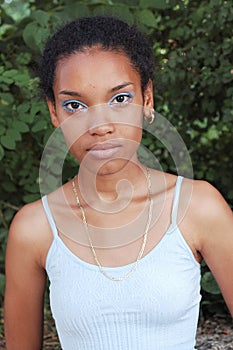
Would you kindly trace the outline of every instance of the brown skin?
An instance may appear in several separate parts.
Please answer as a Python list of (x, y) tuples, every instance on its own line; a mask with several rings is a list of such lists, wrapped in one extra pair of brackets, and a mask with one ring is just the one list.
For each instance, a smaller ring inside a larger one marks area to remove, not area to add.
[[(40, 200), (23, 207), (16, 215), (10, 229), (7, 247), (6, 262), (5, 327), (7, 350), (36, 350), (42, 348), (43, 301), (46, 279), (45, 265), (48, 251), (53, 240), (53, 236)], [(231, 313), (233, 316), (233, 221), (232, 212), (218, 191), (206, 182), (184, 179), (179, 206), (179, 226), (198, 263), (203, 257), (216, 278)], [(53, 125), (57, 127), (71, 115), (60, 106), (63, 99), (76, 99), (77, 97), (63, 95), (61, 91), (79, 92), (78, 99), (89, 107), (106, 104), (114, 94), (130, 91), (134, 93), (133, 103), (149, 108), (153, 106), (152, 86), (151, 81), (143, 96), (140, 85), (140, 77), (123, 54), (92, 49), (88, 52), (74, 54), (57, 67), (54, 87), (55, 105), (49, 100), (48, 105)], [(134, 187), (134, 196), (128, 207), (118, 213), (109, 215), (98, 213), (86, 203), (85, 198), (79, 193), (87, 217), (88, 223), (102, 227), (112, 227), (132, 221), (143, 209), (148, 196), (144, 168), (136, 159), (136, 146), (131, 148), (127, 159), (108, 159), (107, 163), (101, 165), (96, 181), (99, 197), (93, 198), (93, 205), (99, 201), (117, 199), (116, 185), (120, 179), (127, 178)], [(71, 151), (80, 162), (89, 154), (90, 146), (100, 142), (118, 139), (133, 140), (137, 145), (141, 139), (141, 119), (131, 120), (134, 125), (116, 124), (106, 113), (100, 114), (102, 124), (98, 124), (95, 118), (88, 117), (77, 119), (77, 129), (80, 133), (80, 138), (71, 146)], [(176, 176), (151, 170), (152, 194), (154, 201), (153, 215), (157, 218), (153, 222), (144, 254), (145, 255), (158, 244), (169, 226)], [(139, 237), (135, 241), (113, 249), (95, 249), (103, 266), (118, 266), (134, 262), (143, 240)], [(60, 236), (69, 249), (80, 258), (90, 263), (94, 263), (92, 255), (88, 247), (75, 243), (68, 238), (65, 231), (66, 223), (62, 222), (60, 213), (64, 208), (60, 188), (49, 196), (49, 201), (52, 206), (59, 199), (59, 205), (53, 207), (53, 215), (61, 227)], [(64, 196), (71, 207), (80, 218), (80, 213), (76, 205), (70, 182), (63, 186)], [(85, 167), (80, 168), (91, 189), (94, 185), (92, 168), (88, 162)], [(69, 126), (63, 130), (68, 145), (73, 128)], [(110, 90), (126, 82), (133, 83), (112, 93)], [(92, 160), (92, 165), (102, 163), (98, 160)], [(143, 225), (139, 228), (143, 233)]]

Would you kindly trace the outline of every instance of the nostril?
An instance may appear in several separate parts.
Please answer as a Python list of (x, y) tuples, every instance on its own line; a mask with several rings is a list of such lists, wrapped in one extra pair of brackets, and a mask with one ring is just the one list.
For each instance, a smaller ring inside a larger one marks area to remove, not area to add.
[(89, 129), (89, 133), (92, 134), (100, 135), (104, 135), (108, 133), (112, 133), (114, 129), (114, 128), (113, 124), (107, 123), (109, 124), (104, 123), (103, 125), (103, 123), (99, 123), (98, 125), (93, 126)]

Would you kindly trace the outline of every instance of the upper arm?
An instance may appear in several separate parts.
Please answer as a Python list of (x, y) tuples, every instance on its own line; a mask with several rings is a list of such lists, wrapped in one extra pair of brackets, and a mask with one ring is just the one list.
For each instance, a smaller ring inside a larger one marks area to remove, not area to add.
[(46, 282), (46, 274), (40, 260), (40, 243), (36, 232), (36, 228), (32, 213), (30, 208), (23, 208), (16, 216), (11, 225), (8, 238), (6, 254), (6, 279), (5, 302), (5, 330), (7, 349), (12, 350), (16, 349), (21, 350), (42, 349), (43, 304), (44, 294)]
[(214, 276), (220, 288), (229, 310), (233, 317), (233, 218), (232, 211), (219, 192), (212, 186), (206, 183), (202, 183), (199, 190), (202, 193), (199, 197), (199, 205), (196, 209), (198, 213), (200, 232), (200, 248), (199, 250), (204, 259)]

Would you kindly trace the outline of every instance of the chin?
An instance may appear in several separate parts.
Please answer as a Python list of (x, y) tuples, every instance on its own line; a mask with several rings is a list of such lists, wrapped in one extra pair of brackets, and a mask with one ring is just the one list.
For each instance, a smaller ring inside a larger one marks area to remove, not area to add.
[(119, 160), (119, 159), (116, 161), (110, 161), (105, 164), (99, 169), (98, 174), (99, 176), (108, 175), (112, 175), (121, 172), (127, 165), (129, 161), (127, 160)]
[(116, 160), (110, 160), (104, 163), (103, 165), (96, 168), (95, 167), (93, 163), (87, 164), (85, 164), (85, 168), (95, 175), (100, 176), (113, 175), (118, 173), (122, 171), (126, 167), (129, 162), (129, 160), (122, 159), (118, 159)]

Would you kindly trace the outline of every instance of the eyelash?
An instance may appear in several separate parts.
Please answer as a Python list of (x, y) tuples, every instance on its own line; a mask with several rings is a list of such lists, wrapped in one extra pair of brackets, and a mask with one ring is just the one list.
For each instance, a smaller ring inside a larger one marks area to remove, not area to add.
[[(63, 106), (64, 110), (70, 113), (75, 113), (87, 110), (88, 108), (88, 106), (81, 102), (77, 100), (67, 100), (62, 103), (62, 108)], [(74, 106), (70, 108), (70, 107), (67, 106), (71, 105), (74, 104), (78, 105), (77, 106), (75, 109)], [(81, 106), (83, 108), (77, 108)]]
[[(133, 94), (126, 92), (128, 93), (120, 93), (113, 96), (108, 103), (110, 105), (115, 107), (116, 106), (120, 106), (129, 104), (132, 100), (134, 96), (133, 95)], [(119, 97), (127, 97), (127, 100), (122, 102), (113, 103), (113, 101), (117, 99)]]
[[(119, 93), (115, 95), (109, 100), (108, 105), (112, 107), (117, 107), (129, 104), (132, 100), (134, 96), (132, 93), (126, 92), (128, 93)], [(88, 106), (85, 104), (77, 100), (67, 100), (62, 103), (63, 110), (64, 109), (66, 112), (71, 113), (83, 112), (87, 110), (88, 110)], [(113, 101), (120, 97), (124, 97), (124, 101), (121, 101), (115, 102)], [(72, 104), (76, 104), (76, 109), (75, 106), (72, 106)], [(126, 100), (125, 102), (125, 98), (127, 98)], [(70, 108), (69, 106), (70, 104)]]

